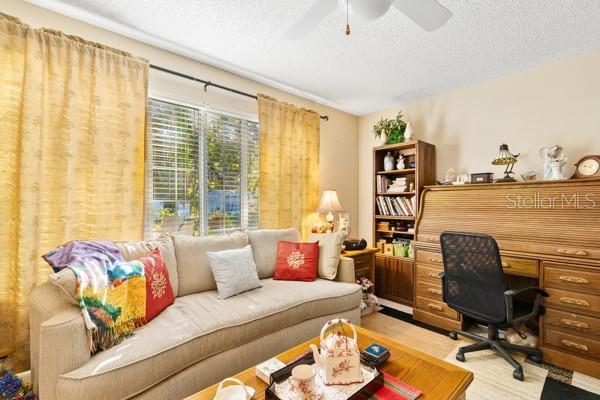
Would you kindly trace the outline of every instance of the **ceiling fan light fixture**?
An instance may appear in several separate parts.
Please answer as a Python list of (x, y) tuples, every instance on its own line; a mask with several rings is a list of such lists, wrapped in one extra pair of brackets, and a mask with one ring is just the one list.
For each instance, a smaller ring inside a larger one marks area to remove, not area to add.
[(387, 13), (391, 7), (393, 0), (338, 0), (339, 8), (344, 11), (348, 10), (349, 14), (357, 20), (363, 22), (376, 20)]

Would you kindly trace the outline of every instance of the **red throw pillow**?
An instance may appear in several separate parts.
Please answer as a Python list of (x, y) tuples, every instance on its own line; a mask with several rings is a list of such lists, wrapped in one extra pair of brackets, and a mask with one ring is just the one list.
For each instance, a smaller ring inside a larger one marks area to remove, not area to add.
[(283, 241), (279, 241), (277, 251), (277, 261), (273, 279), (280, 280), (312, 281), (316, 280), (318, 267), (319, 255), (319, 246), (318, 242), (314, 243), (299, 243)]
[(174, 297), (173, 292), (169, 278), (168, 270), (158, 247), (145, 256), (141, 257), (139, 260), (144, 266), (144, 272), (146, 280), (146, 321), (148, 322), (154, 318), (170, 305), (174, 302)]

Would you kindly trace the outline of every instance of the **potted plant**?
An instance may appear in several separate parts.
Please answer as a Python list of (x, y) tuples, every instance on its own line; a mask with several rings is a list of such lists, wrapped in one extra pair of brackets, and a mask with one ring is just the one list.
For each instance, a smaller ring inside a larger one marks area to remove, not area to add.
[(386, 138), (386, 144), (393, 144), (400, 143), (404, 141), (404, 133), (406, 129), (407, 123), (402, 119), (404, 114), (400, 111), (395, 118), (391, 119), (382, 119), (374, 125), (373, 130), (374, 136), (379, 139), (383, 134)]
[(372, 293), (373, 283), (368, 279), (364, 277), (361, 277), (355, 282), (361, 286), (362, 295), (362, 299), (360, 307), (362, 315), (365, 315), (373, 312), (375, 307), (379, 305), (379, 301), (377, 297)]

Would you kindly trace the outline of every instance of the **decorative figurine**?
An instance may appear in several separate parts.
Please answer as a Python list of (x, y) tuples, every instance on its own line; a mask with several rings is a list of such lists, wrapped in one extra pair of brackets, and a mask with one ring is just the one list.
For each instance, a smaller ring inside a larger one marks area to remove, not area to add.
[(389, 171), (394, 169), (394, 157), (391, 152), (388, 152), (384, 158), (384, 169), (385, 171)]
[(457, 173), (452, 168), (448, 170), (447, 171), (444, 179), (444, 183), (451, 183), (456, 181), (457, 177)]
[(400, 155), (397, 161), (397, 170), (401, 170), (405, 169), (405, 158), (403, 154), (400, 154)]
[(531, 169), (526, 172), (527, 173), (521, 174), (521, 178), (525, 181), (535, 181), (537, 176), (537, 172)]
[(409, 141), (413, 139), (413, 130), (410, 122), (407, 122), (404, 134), (404, 137), (406, 141)]
[(544, 165), (544, 180), (555, 180), (566, 179), (565, 166), (568, 159), (564, 156), (564, 152), (562, 147), (558, 145), (548, 146), (540, 148), (540, 156), (542, 157)]

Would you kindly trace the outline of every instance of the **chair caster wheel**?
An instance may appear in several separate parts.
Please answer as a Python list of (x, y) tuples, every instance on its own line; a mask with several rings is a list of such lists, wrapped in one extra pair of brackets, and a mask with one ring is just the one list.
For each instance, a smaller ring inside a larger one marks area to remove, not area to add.
[(513, 378), (522, 381), (524, 381), (524, 374), (522, 370), (514, 370), (513, 373)]
[(538, 363), (542, 362), (542, 356), (538, 354), (539, 355), (530, 355), (529, 357), (531, 361)]
[(460, 352), (457, 352), (456, 356), (456, 360), (463, 362), (465, 362), (465, 358), (464, 353)]
[(449, 337), (453, 340), (457, 340), (458, 338), (458, 334), (455, 332), (451, 331), (449, 334)]

